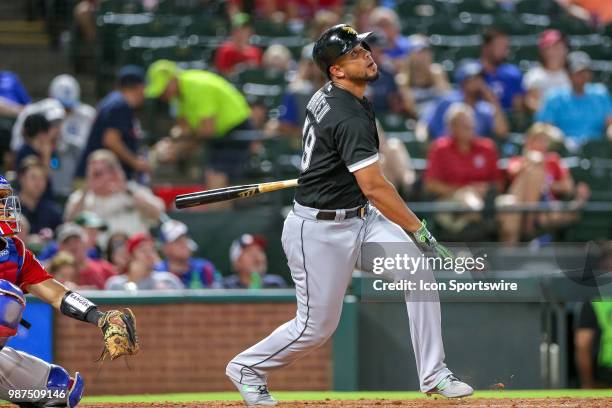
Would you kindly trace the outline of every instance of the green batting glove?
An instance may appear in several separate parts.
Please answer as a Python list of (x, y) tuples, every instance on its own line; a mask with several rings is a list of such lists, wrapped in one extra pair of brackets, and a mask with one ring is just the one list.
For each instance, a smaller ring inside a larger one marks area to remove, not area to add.
[(454, 259), (454, 254), (447, 248), (443, 244), (438, 243), (426, 226), (426, 221), (422, 220), (420, 228), (414, 233), (414, 235), (418, 243), (432, 250), (435, 254), (443, 259)]

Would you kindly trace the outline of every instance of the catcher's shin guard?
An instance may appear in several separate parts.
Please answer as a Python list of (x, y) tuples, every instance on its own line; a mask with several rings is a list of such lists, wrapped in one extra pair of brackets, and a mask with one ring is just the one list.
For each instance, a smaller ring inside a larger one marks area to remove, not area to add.
[(47, 388), (53, 392), (57, 391), (56, 395), (62, 396), (45, 403), (44, 407), (61, 407), (72, 408), (76, 407), (82, 398), (84, 387), (84, 380), (78, 371), (74, 377), (70, 377), (67, 371), (62, 367), (55, 365), (51, 365), (47, 384)]

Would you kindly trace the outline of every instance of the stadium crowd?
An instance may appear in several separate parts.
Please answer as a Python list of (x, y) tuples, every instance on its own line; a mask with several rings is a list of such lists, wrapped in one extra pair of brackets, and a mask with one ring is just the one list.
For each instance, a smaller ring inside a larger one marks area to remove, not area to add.
[[(12, 172), (22, 207), (22, 238), (57, 279), (74, 288), (121, 290), (200, 288), (248, 288), (287, 287), (282, 277), (267, 272), (266, 238), (255, 234), (240, 235), (228, 249), (231, 271), (219, 271), (210, 260), (195, 257), (197, 246), (184, 223), (167, 217), (171, 206), (154, 193), (158, 176), (173, 167), (176, 184), (197, 173), (199, 188), (223, 187), (249, 178), (248, 166), (266, 150), (266, 140), (281, 138), (299, 155), (305, 108), (311, 95), (327, 81), (312, 60), (312, 42), (325, 28), (340, 22), (351, 23), (359, 32), (374, 31), (369, 47), (379, 67), (380, 77), (366, 92), (379, 120), (381, 161), (385, 174), (407, 201), (429, 200), (454, 203), (467, 211), (437, 213), (434, 218), (442, 238), (468, 240), (494, 236), (507, 245), (540, 238), (576, 222), (594, 187), (574, 177), (566, 158), (587, 148), (599, 149), (612, 143), (612, 103), (607, 85), (593, 80), (597, 62), (562, 30), (543, 26), (532, 35), (536, 52), (525, 65), (514, 45), (520, 38), (507, 27), (482, 24), (477, 35), (465, 35), (462, 40), (476, 42), (458, 47), (469, 55), (453, 54), (451, 64), (442, 54), (454, 36), (432, 35), (432, 30), (407, 30), (406, 5), (430, 6), (419, 10), (430, 18), (445, 1), (358, 0), (260, 0), (198, 1), (130, 0), (113, 10), (112, 0), (83, 0), (76, 4), (69, 28), (80, 50), (74, 57), (77, 70), (85, 66), (97, 48), (95, 65), (105, 66), (103, 20), (116, 14), (165, 16), (168, 3), (193, 7), (202, 21), (221, 22), (223, 30), (204, 34), (212, 51), (201, 58), (160, 57), (114, 60), (111, 89), (105, 89), (95, 108), (81, 101), (79, 81), (67, 73), (50, 80), (48, 98), (32, 102), (18, 72), (0, 71), (0, 115), (14, 119), (9, 150), (4, 153), (4, 172)], [(612, 8), (606, 2), (552, 1), (567, 18), (580, 18), (593, 34), (601, 32), (609, 22)], [(577, 341), (580, 371), (587, 387), (594, 384), (586, 365), (597, 325), (593, 309), (581, 311)], [(546, 212), (504, 212), (504, 208), (535, 203), (551, 205)], [(496, 0), (493, 7), (512, 14), (523, 2)], [(170, 118), (171, 127), (156, 126), (159, 117)], [(129, 45), (148, 38), (135, 35), (126, 39)], [(161, 47), (151, 46), (145, 54), (151, 57)], [(304, 40), (296, 44), (286, 39), (297, 37)], [(102, 70), (93, 69), (102, 84)], [(569, 211), (554, 204), (565, 202)]]

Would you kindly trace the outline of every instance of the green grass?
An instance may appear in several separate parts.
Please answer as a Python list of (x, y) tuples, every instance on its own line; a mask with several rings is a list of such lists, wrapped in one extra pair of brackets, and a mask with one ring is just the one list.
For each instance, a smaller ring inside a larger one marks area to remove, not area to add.
[[(238, 392), (211, 392), (209, 393), (192, 393), (148, 395), (112, 396), (87, 397), (82, 401), (90, 403), (111, 402), (163, 402), (218, 401), (232, 401), (241, 400)], [(424, 394), (417, 392), (382, 392), (378, 391), (350, 392), (281, 392), (272, 393), (276, 398), (282, 401), (293, 400), (323, 400), (327, 398), (337, 400), (374, 399), (408, 399), (425, 398)], [(612, 397), (612, 389), (596, 390), (587, 390), (567, 389), (565, 390), (515, 390), (493, 391), (476, 391), (474, 398), (523, 398), (588, 397)]]

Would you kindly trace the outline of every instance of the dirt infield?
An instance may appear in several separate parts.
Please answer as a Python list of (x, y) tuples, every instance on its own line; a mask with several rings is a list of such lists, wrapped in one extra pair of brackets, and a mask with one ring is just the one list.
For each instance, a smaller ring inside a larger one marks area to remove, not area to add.
[[(605, 408), (612, 407), (612, 398), (544, 398), (522, 399), (518, 398), (498, 399), (484, 399), (476, 398), (472, 399), (452, 400), (429, 398), (425, 399), (403, 400), (387, 400), (383, 399), (369, 400), (335, 400), (313, 401), (291, 401), (279, 403), (278, 407), (285, 408), (315, 408), (319, 407), (330, 408), (340, 407), (345, 408), (381, 408), (385, 407), (398, 408), (404, 407), (409, 408), (444, 408), (451, 407), (456, 408), (460, 407), (473, 408), (543, 408)], [(242, 402), (211, 402), (177, 403), (131, 403), (119, 404), (115, 403), (101, 404), (84, 404), (79, 406), (90, 408), (137, 408), (142, 407), (165, 408), (246, 407)]]

